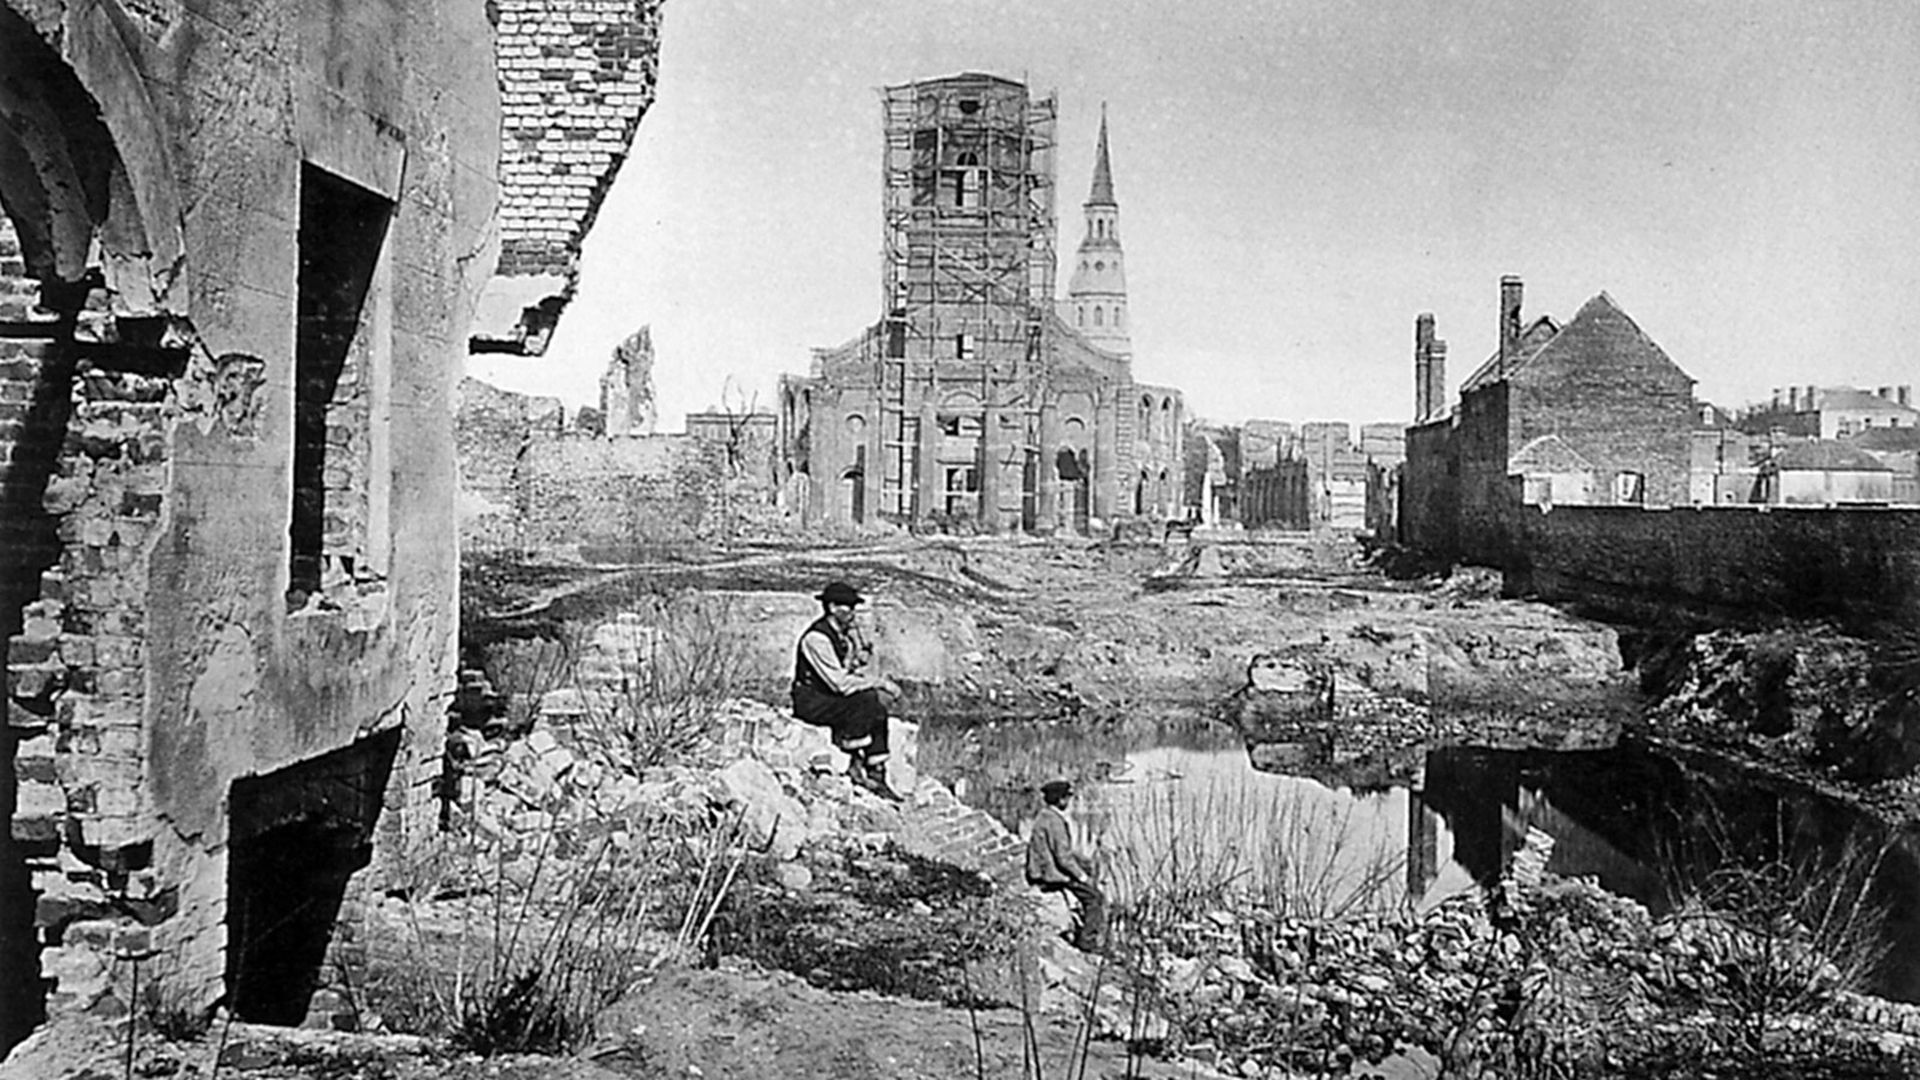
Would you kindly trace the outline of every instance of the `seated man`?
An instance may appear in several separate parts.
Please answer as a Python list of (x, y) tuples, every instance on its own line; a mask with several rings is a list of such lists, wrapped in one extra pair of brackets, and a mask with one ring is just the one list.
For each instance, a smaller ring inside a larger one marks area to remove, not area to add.
[(1094, 882), (1091, 867), (1073, 847), (1070, 824), (1064, 812), (1073, 792), (1069, 781), (1058, 779), (1046, 782), (1041, 789), (1045, 805), (1033, 822), (1026, 853), (1026, 877), (1029, 883), (1049, 892), (1066, 891), (1074, 897), (1081, 909), (1074, 946), (1084, 952), (1100, 951), (1104, 946), (1107, 926), (1106, 897)]
[(900, 690), (892, 680), (864, 673), (871, 663), (871, 648), (855, 623), (855, 609), (864, 599), (849, 585), (834, 581), (817, 596), (823, 606), (823, 615), (809, 626), (798, 643), (792, 694), (794, 715), (803, 722), (830, 728), (835, 746), (850, 754), (849, 776), (853, 783), (889, 800), (899, 802), (902, 797), (889, 786), (886, 773), (889, 748), (887, 700), (899, 698)]

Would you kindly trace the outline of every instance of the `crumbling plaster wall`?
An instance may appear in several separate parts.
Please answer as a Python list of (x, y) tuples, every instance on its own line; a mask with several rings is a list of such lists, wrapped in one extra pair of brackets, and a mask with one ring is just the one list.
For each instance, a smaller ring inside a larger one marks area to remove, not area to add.
[[(20, 790), (12, 834), (55, 839), (32, 848), (29, 866), (40, 897), (41, 963), (56, 1008), (82, 1008), (107, 987), (113, 949), (151, 945), (147, 974), (187, 1007), (205, 1006), (221, 991), (227, 794), (236, 779), (272, 772), (387, 729), (406, 730), (403, 758), (436, 757), (438, 720), (455, 663), (456, 553), (445, 524), (453, 515), (452, 380), (481, 283), (494, 264), (499, 117), (490, 28), (479, 5), (391, 0), (237, 5), (209, 0), (118, 6), (113, 2), (0, 4), (0, 35), (26, 33), (68, 66), (106, 126), (121, 163), (86, 207), (26, 205), (38, 215), (21, 230), (27, 268), (50, 290), (87, 273), (63, 235), (119, 236), (84, 307), (108, 324), (160, 313), (180, 362), (170, 369), (99, 347), (74, 363), (71, 412), (42, 501), (60, 543), (7, 651)], [(365, 520), (372, 571), (342, 604), (287, 610), (291, 439), (302, 170), (308, 164), (392, 203), (359, 331), (368, 365)], [(396, 832), (429, 798), (421, 776), (402, 766), (383, 825)]]

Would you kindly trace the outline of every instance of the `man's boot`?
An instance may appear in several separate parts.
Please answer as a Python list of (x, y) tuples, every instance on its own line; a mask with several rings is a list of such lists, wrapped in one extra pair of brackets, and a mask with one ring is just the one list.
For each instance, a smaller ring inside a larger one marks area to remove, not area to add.
[(885, 766), (861, 762), (864, 778), (856, 783), (883, 799), (897, 803), (904, 802), (904, 798), (891, 787), (888, 781)]
[(863, 758), (856, 753), (851, 755), (847, 775), (850, 781), (857, 787), (869, 787), (869, 774), (867, 766)]

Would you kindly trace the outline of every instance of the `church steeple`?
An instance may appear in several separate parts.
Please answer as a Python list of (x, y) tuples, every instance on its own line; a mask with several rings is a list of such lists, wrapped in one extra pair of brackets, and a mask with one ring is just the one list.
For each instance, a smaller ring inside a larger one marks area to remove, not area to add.
[(1118, 234), (1118, 207), (1113, 190), (1106, 112), (1103, 104), (1092, 184), (1084, 210), (1087, 231), (1076, 252), (1076, 264), (1069, 280), (1065, 317), (1086, 339), (1105, 349), (1131, 356), (1123, 253)]
[(1088, 204), (1117, 206), (1113, 192), (1109, 154), (1107, 121), (1104, 104), (1098, 140), (1095, 168)]

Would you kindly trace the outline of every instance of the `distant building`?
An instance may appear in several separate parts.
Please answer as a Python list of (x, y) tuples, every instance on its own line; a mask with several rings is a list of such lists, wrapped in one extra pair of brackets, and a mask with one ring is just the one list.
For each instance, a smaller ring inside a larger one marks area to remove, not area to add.
[(1741, 429), (1755, 435), (1769, 434), (1835, 440), (1878, 428), (1914, 428), (1920, 425), (1920, 411), (1913, 407), (1911, 385), (1879, 387), (1873, 392), (1850, 387), (1790, 387), (1775, 390), (1769, 404), (1748, 410), (1736, 422)]
[(1505, 508), (1517, 502), (1535, 505), (1675, 505), (1690, 502), (1691, 435), (1697, 420), (1692, 381), (1605, 292), (1590, 299), (1564, 327), (1549, 317), (1522, 320), (1522, 281), (1509, 275), (1500, 281), (1499, 346), (1462, 384), (1457, 411), (1446, 415), (1434, 397), (1436, 351), (1444, 364), (1444, 344), (1434, 336), (1432, 315), (1422, 314), (1415, 323), (1416, 424), (1409, 428), (1401, 500), (1401, 536), (1419, 546), (1497, 560), (1506, 548)]
[(1726, 505), (1758, 501), (1761, 497), (1758, 491), (1759, 465), (1767, 456), (1768, 444), (1764, 437), (1757, 437), (1732, 427), (1697, 428), (1690, 437), (1689, 500), (1695, 505)]
[(809, 523), (890, 524), (991, 532), (1087, 532), (1094, 522), (1184, 516), (1184, 402), (1178, 391), (1133, 381), (1123, 259), (1104, 118), (1085, 215), (1086, 229), (1064, 303), (1054, 298), (1054, 98), (1033, 96), (1022, 82), (972, 73), (891, 86), (882, 92), (885, 127), (883, 313), (880, 320), (838, 348), (816, 349), (809, 375), (782, 377), (776, 416), (782, 490), (787, 510)]
[(1920, 427), (1876, 428), (1864, 431), (1846, 441), (1849, 445), (1874, 457), (1892, 471), (1892, 502), (1905, 505), (1920, 505)]
[(1893, 469), (1871, 455), (1841, 442), (1819, 440), (1788, 444), (1760, 466), (1760, 501), (1777, 505), (1828, 505), (1844, 503), (1891, 503), (1893, 495)]

